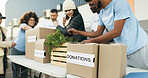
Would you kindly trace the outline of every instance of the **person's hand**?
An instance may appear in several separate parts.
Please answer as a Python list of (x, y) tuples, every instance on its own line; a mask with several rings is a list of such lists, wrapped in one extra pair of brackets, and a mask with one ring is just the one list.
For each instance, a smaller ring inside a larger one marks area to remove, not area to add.
[(69, 31), (68, 32), (71, 36), (71, 34), (76, 35), (78, 35), (78, 30), (74, 29), (75, 28), (71, 28), (67, 30)]
[(16, 43), (12, 42), (12, 47), (15, 47)]
[(29, 26), (28, 25), (28, 30), (33, 28)]
[(21, 29), (23, 30), (27, 30), (32, 29), (32, 27), (27, 25), (22, 25)]
[(87, 40), (84, 40), (80, 43), (93, 43), (91, 39)]
[(58, 22), (59, 21), (54, 21), (54, 26), (58, 27), (57, 26), (59, 25)]

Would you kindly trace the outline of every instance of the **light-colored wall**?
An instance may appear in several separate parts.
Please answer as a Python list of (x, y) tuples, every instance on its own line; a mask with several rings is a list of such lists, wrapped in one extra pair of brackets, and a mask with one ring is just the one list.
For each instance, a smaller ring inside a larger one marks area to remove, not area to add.
[(148, 35), (148, 8), (147, 10), (148, 6), (148, 0), (135, 0), (135, 15), (137, 18), (140, 25), (147, 33)]
[[(14, 41), (14, 40), (17, 36), (19, 31), (19, 27), (14, 27), (12, 30), (12, 26), (8, 26), (10, 27), (5, 27), (8, 29), (7, 34), (7, 40), (9, 41)], [(13, 39), (11, 40), (11, 36)], [(14, 34), (12, 34), (12, 33), (13, 33)], [(13, 35), (13, 38), (12, 36)]]
[(135, 0), (135, 14), (138, 20), (139, 21), (144, 20), (148, 20), (148, 0)]

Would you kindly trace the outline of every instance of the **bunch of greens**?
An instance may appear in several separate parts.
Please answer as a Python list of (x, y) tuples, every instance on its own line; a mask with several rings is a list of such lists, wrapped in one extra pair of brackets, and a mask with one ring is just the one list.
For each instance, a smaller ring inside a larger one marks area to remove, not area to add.
[(47, 39), (45, 43), (46, 46), (47, 44), (49, 53), (51, 53), (51, 50), (62, 45), (64, 43), (69, 42), (67, 43), (73, 42), (77, 42), (77, 39), (73, 37), (66, 37), (61, 33), (59, 29), (57, 29), (55, 33), (47, 35)]

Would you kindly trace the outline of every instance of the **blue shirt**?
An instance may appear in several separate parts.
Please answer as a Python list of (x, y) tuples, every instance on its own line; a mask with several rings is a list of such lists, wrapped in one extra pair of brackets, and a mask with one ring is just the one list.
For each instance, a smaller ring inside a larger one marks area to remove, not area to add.
[(24, 23), (22, 23), (19, 28), (19, 32), (17, 37), (15, 41), (13, 41), (17, 44), (16, 45), (14, 48), (20, 51), (25, 52), (25, 30), (23, 30), (20, 28), (24, 25), (28, 25)]
[(128, 0), (112, 0), (106, 7), (101, 10), (99, 16), (99, 20), (98, 24), (101, 25), (103, 25), (110, 31), (114, 29), (114, 21), (125, 19), (126, 19), (125, 23), (120, 36), (115, 38), (114, 39), (115, 42), (120, 42), (118, 43), (126, 44), (127, 46), (127, 55), (128, 55), (136, 51), (141, 48), (148, 43), (148, 37), (146, 33), (140, 26), (130, 6), (128, 2), (126, 1)]

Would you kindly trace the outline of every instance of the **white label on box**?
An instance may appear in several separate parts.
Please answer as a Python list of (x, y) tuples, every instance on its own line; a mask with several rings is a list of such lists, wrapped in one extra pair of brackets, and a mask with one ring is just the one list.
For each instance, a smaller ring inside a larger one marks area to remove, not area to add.
[(70, 63), (81, 65), (90, 67), (94, 67), (95, 55), (93, 54), (80, 53), (74, 52), (69, 52), (68, 50), (67, 55), (67, 62)]
[(37, 38), (36, 36), (29, 36), (27, 41), (30, 42), (36, 42)]
[(45, 58), (45, 51), (41, 50), (35, 50), (35, 54), (34, 52), (35, 57)]

